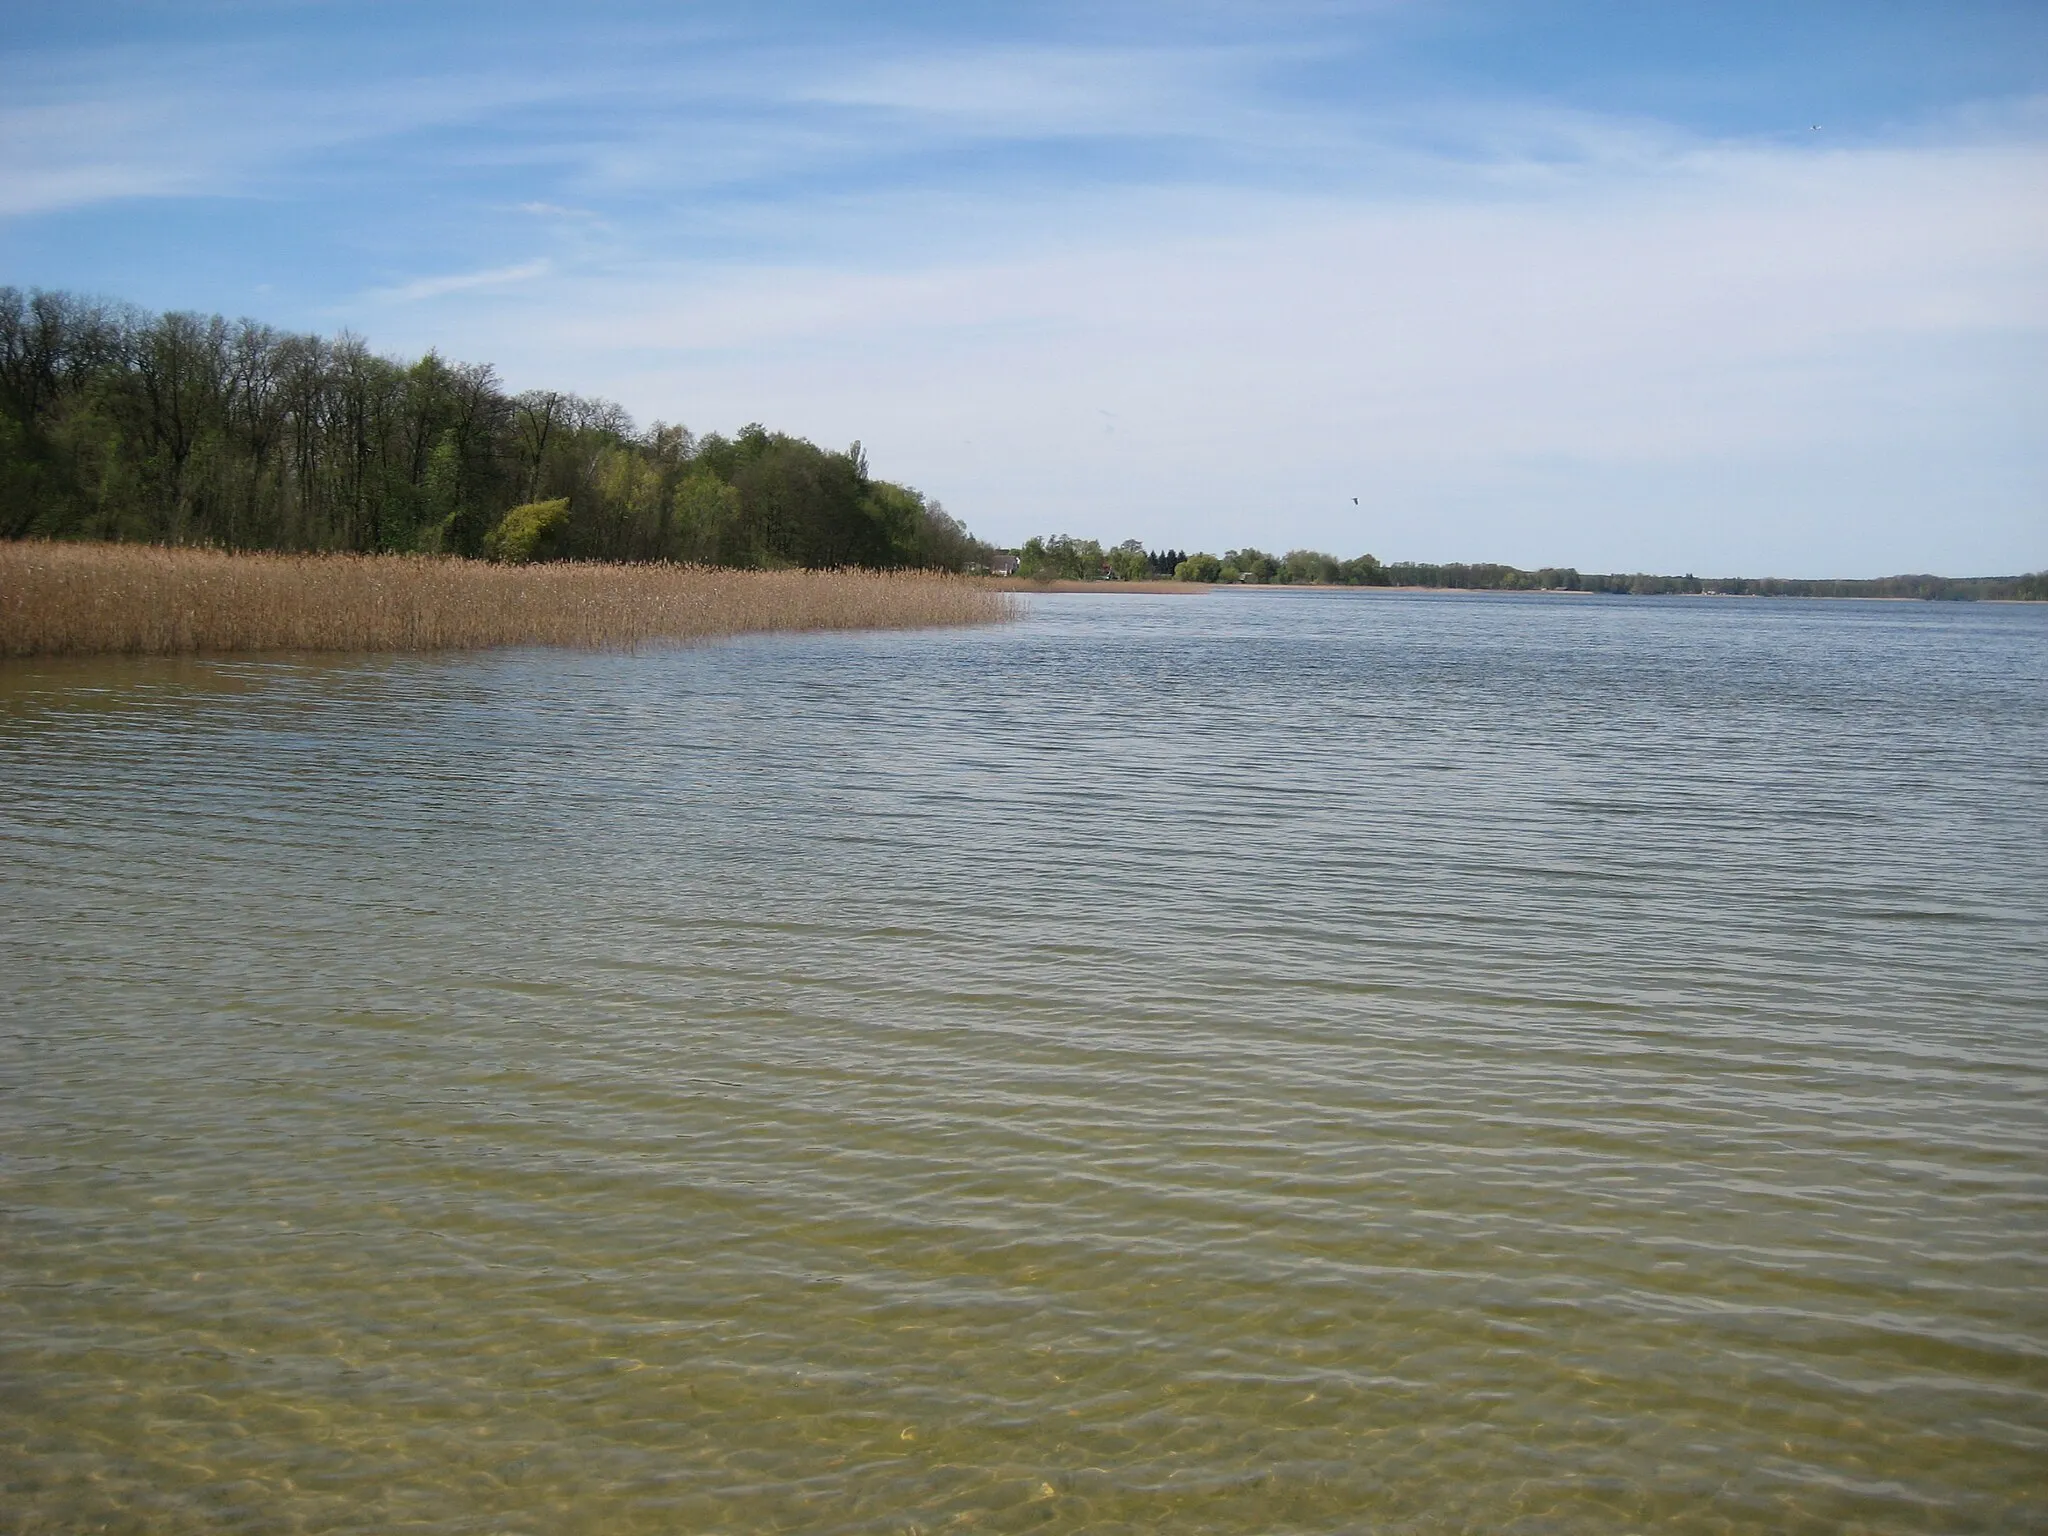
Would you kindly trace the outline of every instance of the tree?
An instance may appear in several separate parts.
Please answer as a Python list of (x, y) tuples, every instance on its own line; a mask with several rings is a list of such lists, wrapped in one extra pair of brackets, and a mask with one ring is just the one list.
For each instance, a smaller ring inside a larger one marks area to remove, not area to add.
[(569, 503), (565, 497), (551, 501), (525, 504), (509, 510), (485, 540), (484, 552), (490, 558), (511, 564), (522, 564), (549, 557), (557, 546), (560, 532), (568, 519)]
[(1094, 540), (1083, 540), (1059, 533), (1048, 538), (1034, 537), (1027, 540), (1020, 551), (1019, 575), (1032, 580), (1092, 580), (1100, 578), (1104, 557), (1100, 544)]
[(1335, 557), (1318, 551), (1297, 549), (1287, 553), (1282, 563), (1281, 580), (1296, 584), (1337, 584), (1341, 579), (1340, 565)]
[(909, 513), (909, 538), (898, 546), (902, 557), (899, 563), (920, 568), (959, 572), (971, 564), (985, 565), (992, 551), (975, 537), (935, 499), (929, 499), (909, 488), (876, 481), (871, 495), (878, 499), (901, 498)]
[(1187, 582), (1214, 583), (1221, 579), (1223, 572), (1223, 563), (1213, 554), (1199, 553), (1185, 559), (1177, 565), (1173, 573), (1176, 580)]
[(1152, 573), (1150, 560), (1140, 540), (1132, 539), (1123, 542), (1108, 552), (1105, 560), (1114, 579), (1128, 581), (1146, 580)]
[(644, 560), (662, 558), (670, 530), (671, 512), (660, 468), (631, 441), (609, 436), (598, 443), (582, 488), (585, 506), (573, 548), (582, 557), (612, 560)]
[(759, 551), (748, 542), (741, 527), (740, 493), (709, 469), (699, 467), (677, 486), (671, 496), (672, 523), (665, 556), (689, 563), (748, 567), (760, 564)]
[(1223, 558), (1225, 580), (1243, 579), (1256, 583), (1270, 583), (1280, 572), (1280, 563), (1273, 556), (1257, 549), (1249, 548), (1227, 552)]

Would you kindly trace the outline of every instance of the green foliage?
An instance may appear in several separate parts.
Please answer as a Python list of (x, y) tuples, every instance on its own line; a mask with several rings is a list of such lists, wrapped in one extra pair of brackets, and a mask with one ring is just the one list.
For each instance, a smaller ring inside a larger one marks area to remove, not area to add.
[(38, 438), (23, 423), (0, 416), (0, 535), (16, 537), (33, 530), (42, 511), (52, 499), (52, 456), (47, 442)]
[(746, 542), (741, 527), (741, 503), (738, 491), (706, 467), (699, 467), (676, 486), (671, 498), (671, 520), (666, 549), (671, 558), (688, 563), (749, 567), (759, 564), (758, 553)]
[(1949, 578), (1922, 574), (1869, 579), (1817, 580), (1770, 578), (1708, 578), (1640, 573), (1586, 574), (1572, 568), (1521, 569), (1499, 564), (1439, 564), (1403, 562), (1379, 568), (1375, 583), (1466, 590), (1541, 590), (1636, 595), (1712, 594), (1746, 596), (1872, 598), (1907, 598), (1923, 600), (1990, 600), (2045, 596), (2042, 577)]
[(1081, 540), (1062, 534), (1046, 538), (1034, 537), (1027, 540), (1020, 551), (1018, 575), (1033, 580), (1100, 580), (1105, 559), (1100, 543), (1094, 540)]
[(1246, 581), (1260, 584), (1272, 582), (1280, 573), (1282, 564), (1272, 556), (1254, 548), (1228, 551), (1223, 558), (1222, 579), (1226, 581)]
[[(752, 423), (729, 439), (658, 422), (642, 435), (618, 404), (545, 389), (508, 396), (489, 367), (453, 364), (432, 353), (408, 363), (373, 355), (359, 338), (286, 335), (255, 323), (186, 314), (151, 315), (56, 294), (0, 288), (0, 536), (123, 538), (259, 549), (441, 552), (512, 559), (693, 560), (719, 564), (963, 568), (989, 553), (952, 515), (914, 490), (873, 478), (860, 444), (838, 453)], [(567, 510), (534, 530), (519, 513), (558, 502)]]
[(913, 490), (884, 482), (869, 482), (859, 511), (891, 556), (890, 563), (905, 566), (925, 565), (926, 506), (923, 498)]
[(443, 432), (428, 456), (419, 491), (418, 503), (420, 516), (416, 529), (414, 548), (423, 553), (442, 553), (452, 538), (461, 507), (462, 466), (460, 448), (455, 432), (451, 429)]
[(1205, 553), (1188, 556), (1171, 567), (1176, 580), (1195, 582), (1367, 585), (1385, 585), (1385, 568), (1370, 553), (1343, 562), (1321, 551), (1293, 550), (1280, 560), (1254, 547), (1230, 551), (1221, 558)]
[(1111, 575), (1118, 580), (1137, 581), (1149, 578), (1152, 574), (1151, 562), (1140, 541), (1133, 539), (1120, 544), (1108, 552), (1106, 559)]
[(483, 552), (488, 558), (510, 564), (522, 564), (548, 558), (554, 551), (569, 514), (569, 502), (566, 497), (548, 501), (523, 504), (510, 509), (483, 541)]
[(1338, 584), (1342, 575), (1340, 562), (1333, 556), (1317, 551), (1296, 549), (1287, 553), (1281, 562), (1280, 581), (1291, 584)]
[(895, 565), (959, 572), (971, 564), (985, 564), (990, 551), (938, 502), (911, 489), (886, 482), (871, 482), (868, 498), (868, 512), (887, 537)]
[(660, 470), (635, 443), (609, 441), (598, 444), (588, 454), (582, 499), (584, 514), (576, 528), (579, 550), (598, 558), (654, 558), (664, 553), (671, 502)]

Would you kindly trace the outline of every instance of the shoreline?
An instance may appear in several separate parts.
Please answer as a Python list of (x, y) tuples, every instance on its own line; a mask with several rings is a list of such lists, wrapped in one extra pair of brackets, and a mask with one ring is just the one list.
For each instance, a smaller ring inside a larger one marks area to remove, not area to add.
[(1359, 594), (1458, 594), (1485, 597), (1588, 597), (1703, 598), (1830, 602), (1955, 603), (2038, 607), (2043, 600), (2023, 597), (1924, 597), (1901, 594), (1777, 593), (1719, 591), (1634, 593), (1582, 588), (1531, 588), (1313, 583), (1231, 583), (1183, 582), (1167, 578), (1139, 581), (1061, 579), (1043, 582), (1015, 577), (968, 578), (1005, 592), (1023, 594), (1041, 593), (1195, 595), (1228, 592), (1308, 591)]

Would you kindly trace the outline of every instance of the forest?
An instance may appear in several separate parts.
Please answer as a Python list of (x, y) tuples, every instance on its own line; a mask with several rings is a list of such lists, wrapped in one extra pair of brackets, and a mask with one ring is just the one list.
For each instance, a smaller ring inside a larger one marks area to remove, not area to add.
[(934, 499), (871, 475), (859, 443), (839, 452), (753, 424), (729, 438), (657, 422), (641, 431), (618, 404), (555, 390), (507, 391), (489, 365), (378, 356), (359, 338), (291, 334), (254, 321), (176, 312), (159, 314), (64, 293), (0, 287), (0, 537), (125, 540), (242, 550), (440, 553), (513, 559), (665, 560), (740, 567), (964, 569), (987, 553)]

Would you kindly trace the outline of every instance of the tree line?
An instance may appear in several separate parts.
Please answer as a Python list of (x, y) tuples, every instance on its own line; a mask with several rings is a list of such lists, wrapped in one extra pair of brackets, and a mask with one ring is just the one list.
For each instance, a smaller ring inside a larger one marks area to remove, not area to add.
[(1222, 556), (1178, 550), (1149, 551), (1135, 538), (1106, 549), (1097, 541), (1062, 534), (1029, 538), (1019, 550), (1018, 576), (1039, 580), (1126, 580), (1167, 579), (1205, 583), (1227, 582), (1382, 585), (1384, 568), (1370, 553), (1345, 562), (1313, 551), (1294, 551), (1280, 558), (1253, 549), (1233, 550)]
[(1028, 539), (1021, 549), (1018, 575), (1035, 579), (1127, 580), (1168, 579), (1196, 583), (1409, 587), (1457, 590), (1556, 591), (1641, 595), (1696, 594), (1817, 597), (1911, 598), (1926, 600), (2048, 600), (2048, 571), (2013, 577), (1954, 578), (1911, 574), (1863, 580), (1822, 580), (1583, 573), (1567, 566), (1527, 570), (1503, 564), (1383, 562), (1368, 553), (1345, 560), (1321, 551), (1297, 549), (1278, 556), (1254, 548), (1232, 549), (1221, 556), (1175, 550), (1148, 552), (1139, 540), (1130, 540), (1106, 550), (1097, 541), (1056, 534)]
[(1907, 598), (1925, 600), (2048, 600), (2048, 572), (2009, 577), (1956, 578), (1917, 574), (1865, 579), (1813, 579), (1681, 576), (1640, 573), (1590, 574), (1571, 568), (1520, 569), (1498, 564), (1433, 564), (1400, 562), (1385, 567), (1392, 584), (1475, 590), (1547, 590), (1639, 595), (1702, 594), (1801, 597)]
[(131, 540), (261, 550), (440, 553), (518, 559), (674, 560), (733, 566), (969, 568), (989, 554), (937, 501), (872, 475), (859, 443), (839, 452), (753, 424), (728, 437), (657, 422), (641, 431), (618, 404), (558, 390), (508, 391), (489, 365), (378, 356), (358, 337), (291, 334), (254, 321), (178, 312), (160, 314), (57, 292), (0, 287), (0, 536)]

